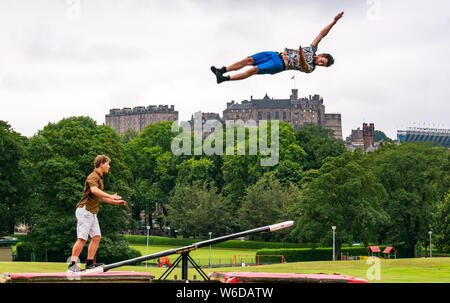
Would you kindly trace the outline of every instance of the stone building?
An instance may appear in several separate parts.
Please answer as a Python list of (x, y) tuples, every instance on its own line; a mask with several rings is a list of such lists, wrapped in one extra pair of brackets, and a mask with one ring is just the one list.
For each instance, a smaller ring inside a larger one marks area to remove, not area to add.
[(196, 127), (197, 128), (201, 128), (202, 130), (202, 138), (204, 139), (208, 136), (215, 131), (215, 129), (214, 125), (205, 126), (206, 122), (211, 120), (216, 121), (219, 123), (223, 123), (222, 119), (221, 119), (219, 114), (211, 112), (203, 113), (200, 111), (191, 115), (191, 119), (188, 121), (190, 125), (192, 131), (194, 131)]
[(380, 144), (374, 141), (375, 133), (374, 123), (366, 124), (368, 123), (363, 123), (363, 130), (359, 127), (355, 130), (351, 130), (351, 135), (347, 139), (346, 149), (351, 150), (357, 150), (355, 149), (360, 148), (366, 151), (374, 151)]
[(325, 107), (323, 104), (323, 98), (318, 95), (308, 96), (310, 97), (298, 98), (298, 89), (292, 89), (292, 93), (288, 99), (277, 99), (271, 98), (266, 94), (263, 99), (255, 99), (251, 96), (250, 100), (243, 100), (240, 104), (233, 101), (227, 103), (227, 107), (223, 112), (223, 120), (241, 120), (245, 122), (249, 120), (253, 120), (257, 122), (261, 120), (277, 120), (291, 124), (296, 130), (300, 129), (303, 125), (310, 124), (321, 125), (322, 127), (332, 129), (336, 138), (342, 139), (342, 133), (341, 114), (337, 114), (325, 113)]
[(359, 143), (363, 143), (363, 133), (360, 127), (359, 127), (355, 130), (352, 129), (351, 132), (350, 138), (348, 139), (348, 143), (352, 143), (355, 142)]
[(117, 133), (124, 134), (127, 129), (132, 129), (139, 133), (149, 124), (166, 121), (178, 121), (178, 111), (175, 112), (174, 105), (169, 106), (167, 105), (151, 105), (149, 106), (138, 106), (133, 108), (110, 109), (110, 113), (105, 116), (106, 124), (115, 129)]
[(367, 123), (363, 123), (363, 136), (364, 150), (367, 151), (370, 149), (372, 149), (373, 150), (375, 146), (374, 143), (375, 130), (374, 129), (374, 123), (370, 123), (369, 126)]

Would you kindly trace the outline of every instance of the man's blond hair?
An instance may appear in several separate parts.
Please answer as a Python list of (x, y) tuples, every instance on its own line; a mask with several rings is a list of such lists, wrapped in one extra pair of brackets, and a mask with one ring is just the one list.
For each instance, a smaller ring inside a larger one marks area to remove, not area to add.
[(102, 164), (107, 163), (105, 162), (109, 162), (111, 161), (109, 157), (105, 155), (99, 155), (95, 158), (94, 163), (94, 167), (97, 168)]

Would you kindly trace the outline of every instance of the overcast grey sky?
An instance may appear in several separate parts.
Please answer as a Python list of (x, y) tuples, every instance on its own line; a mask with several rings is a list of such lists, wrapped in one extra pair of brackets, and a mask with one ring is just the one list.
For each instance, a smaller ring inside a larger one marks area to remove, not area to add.
[[(181, 120), (188, 120), (195, 111), (222, 113), (229, 101), (263, 97), (266, 93), (273, 98), (288, 98), (294, 85), (291, 77), (295, 75), (295, 84), (300, 96), (318, 94), (323, 96), (326, 112), (341, 112), (344, 138), (364, 122), (370, 122), (394, 139), (397, 129), (414, 126), (449, 128), (450, 31), (450, 2), (446, 0), (429, 1), (345, 0), (338, 1), (262, 0), (203, 1), (199, 0), (127, 0), (50, 0), (16, 1), (0, 0), (0, 120), (7, 120), (16, 131), (30, 137), (50, 122), (77, 115), (90, 116), (102, 125), (109, 109), (164, 104), (175, 105)], [(228, 82), (218, 85), (208, 67), (227, 65), (260, 51), (275, 51), (309, 45), (322, 28), (341, 10), (345, 15), (319, 45), (319, 52), (332, 53), (336, 61), (331, 68), (318, 67), (312, 74), (288, 71), (273, 75), (258, 75), (240, 82)]]

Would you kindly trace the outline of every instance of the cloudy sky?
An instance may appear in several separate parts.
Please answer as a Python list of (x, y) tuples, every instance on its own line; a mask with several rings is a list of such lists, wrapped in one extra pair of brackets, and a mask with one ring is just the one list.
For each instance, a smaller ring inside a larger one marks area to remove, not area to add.
[[(174, 105), (181, 120), (188, 120), (195, 111), (222, 113), (229, 101), (263, 97), (266, 93), (273, 98), (288, 98), (295, 84), (301, 97), (319, 93), (323, 98), (327, 113), (341, 113), (344, 138), (364, 122), (375, 123), (375, 127), (395, 139), (397, 129), (413, 126), (450, 128), (449, 82), (450, 72), (450, 2), (446, 0), (429, 2), (416, 0), (403, 1), (373, 0), (308, 1), (292, 0), (215, 0), (88, 0), (0, 0), (0, 120), (6, 120), (16, 131), (30, 137), (50, 122), (56, 122), (66, 117), (82, 115), (91, 117), (102, 124), (109, 109), (163, 104)], [(333, 54), (336, 64), (329, 68), (318, 67), (312, 74), (288, 71), (273, 75), (258, 75), (243, 81), (225, 83), (217, 85), (209, 67), (227, 65), (260, 51), (275, 51), (309, 45), (320, 31), (342, 10), (345, 15), (319, 45), (319, 51)], [(295, 74), (295, 83), (290, 79)]]

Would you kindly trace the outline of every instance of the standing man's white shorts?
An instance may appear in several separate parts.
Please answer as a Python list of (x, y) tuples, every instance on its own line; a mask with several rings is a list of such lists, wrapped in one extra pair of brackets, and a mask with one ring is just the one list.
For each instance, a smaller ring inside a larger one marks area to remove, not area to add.
[(85, 206), (81, 207), (82, 208), (77, 208), (75, 213), (77, 220), (77, 237), (87, 241), (88, 237), (101, 236), (100, 226), (96, 215), (85, 209)]

